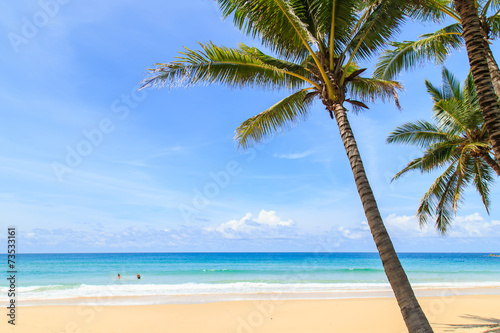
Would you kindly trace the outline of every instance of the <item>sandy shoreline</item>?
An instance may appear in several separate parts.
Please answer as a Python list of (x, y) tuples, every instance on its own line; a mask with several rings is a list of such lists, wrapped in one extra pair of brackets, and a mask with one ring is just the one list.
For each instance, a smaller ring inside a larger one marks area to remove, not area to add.
[[(131, 296), (99, 296), (57, 299), (31, 300), (18, 299), (17, 304), (21, 306), (72, 305), (76, 306), (83, 305), (93, 305), (116, 306), (186, 304), (195, 304), (234, 301), (285, 300), (324, 300), (345, 299), (388, 298), (394, 297), (392, 290), (356, 290), (335, 290), (327, 292), (322, 291), (314, 292), (279, 292), (271, 293), (267, 292), (255, 293), (236, 293), (214, 294), (180, 295), (153, 295)], [(445, 297), (469, 295), (498, 295), (500, 298), (500, 288), (496, 287), (478, 287), (474, 288), (413, 288), (417, 297)], [(7, 300), (0, 299), (0, 303)]]
[[(359, 298), (355, 299), (282, 300), (284, 299), (235, 301), (197, 304), (180, 304), (117, 306), (74, 305), (58, 306), (30, 306), (17, 308), (15, 327), (7, 323), (7, 308), (0, 324), (0, 332), (39, 333), (132, 333), (143, 332), (154, 333), (158, 332), (249, 333), (279, 333), (320, 332), (399, 333), (406, 332), (395, 298)], [(470, 327), (466, 330), (459, 325), (496, 325), (500, 328), (500, 295), (450, 295), (437, 297), (419, 297), (420, 302), (436, 332), (449, 332), (454, 329), (458, 332), (485, 332), (488, 327)]]

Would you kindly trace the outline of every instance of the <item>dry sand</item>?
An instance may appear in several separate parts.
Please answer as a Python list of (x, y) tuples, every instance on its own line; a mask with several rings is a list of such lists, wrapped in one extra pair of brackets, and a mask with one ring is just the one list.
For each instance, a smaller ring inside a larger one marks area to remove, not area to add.
[[(337, 333), (341, 332), (378, 333), (400, 333), (407, 332), (396, 302), (393, 298), (369, 298), (363, 299), (309, 300), (240, 301), (197, 304), (148, 305), (126, 306), (26, 306), (17, 308), (15, 328), (7, 323), (6, 309), (1, 317), (0, 332), (39, 333), (163, 333), (171, 332), (190, 333), (313, 333), (320, 332)], [(419, 299), (436, 333), (441, 332), (461, 332), (472, 333), (489, 331), (487, 326), (461, 328), (461, 326), (495, 325), (500, 332), (500, 296), (482, 295), (466, 295), (468, 296), (424, 297)]]

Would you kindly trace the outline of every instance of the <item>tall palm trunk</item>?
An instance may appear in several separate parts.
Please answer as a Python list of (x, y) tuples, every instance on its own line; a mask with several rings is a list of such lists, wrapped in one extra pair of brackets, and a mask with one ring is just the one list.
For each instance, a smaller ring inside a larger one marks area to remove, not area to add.
[(480, 21), (475, 7), (474, 0), (455, 0), (455, 7), (460, 16), (463, 29), (463, 37), (465, 41), (467, 51), (472, 74), (477, 91), (479, 102), (495, 155), (496, 160), (500, 163), (500, 107), (497, 100), (493, 86), (489, 70), (484, 43), (483, 35), (481, 33)]
[(500, 96), (500, 71), (497, 63), (494, 57), (488, 42), (485, 38), (484, 42), (487, 62), (491, 77), (493, 86), (496, 94), (498, 96)]
[(357, 188), (371, 232), (383, 264), (386, 275), (393, 290), (403, 316), (403, 318), (410, 333), (427, 333), (433, 331), (415, 296), (405, 272), (399, 260), (384, 224), (377, 206), (375, 198), (367, 178), (354, 136), (347, 117), (346, 110), (341, 104), (335, 104), (329, 108), (335, 116), (346, 152), (351, 166)]

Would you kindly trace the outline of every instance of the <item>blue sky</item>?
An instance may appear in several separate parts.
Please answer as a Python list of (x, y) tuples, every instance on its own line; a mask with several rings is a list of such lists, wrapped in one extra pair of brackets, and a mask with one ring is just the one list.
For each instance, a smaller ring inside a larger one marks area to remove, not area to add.
[[(6, 3), (0, 15), (1, 30), (0, 83), (0, 208), (3, 226), (14, 225), (19, 229), (18, 246), (21, 252), (232, 251), (375, 251), (337, 128), (318, 102), (306, 122), (247, 151), (237, 150), (233, 140), (234, 130), (241, 122), (278, 101), (287, 92), (231, 89), (219, 86), (137, 91), (139, 83), (155, 63), (172, 61), (183, 46), (197, 48), (197, 41), (229, 46), (242, 42), (248, 45), (261, 46), (233, 28), (231, 20), (223, 21), (215, 3), (209, 0), (173, 1), (104, 1), (45, 0)], [(391, 177), (419, 153), (411, 148), (384, 144), (389, 132), (406, 121), (430, 118), (432, 103), (423, 86), (425, 78), (439, 85), (441, 67), (431, 64), (399, 77), (406, 90), (401, 96), (402, 112), (390, 104), (372, 104), (367, 112), (351, 117), (352, 126), (380, 209), (398, 251), (431, 251), (497, 252), (500, 233), (499, 189), (493, 187), (491, 215), (487, 215), (475, 192), (466, 193), (467, 200), (458, 214), (455, 225), (448, 237), (440, 237), (431, 227), (420, 229), (414, 217), (419, 199), (435, 176), (413, 174), (391, 184)], [(462, 50), (445, 63), (463, 80), (468, 70), (467, 55)], [(432, 31), (433, 27), (412, 24), (405, 27), (399, 39), (411, 39), (422, 33)], [(0, 238), (0, 244), (5, 244), (6, 236)]]

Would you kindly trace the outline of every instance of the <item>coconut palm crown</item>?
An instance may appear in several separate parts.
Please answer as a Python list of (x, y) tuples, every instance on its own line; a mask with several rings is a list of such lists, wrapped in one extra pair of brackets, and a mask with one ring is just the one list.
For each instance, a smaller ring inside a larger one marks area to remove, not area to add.
[[(441, 22), (446, 18), (456, 21), (434, 32), (420, 35), (417, 41), (390, 42), (391, 48), (384, 51), (376, 64), (374, 76), (383, 79), (394, 79), (403, 71), (418, 67), (428, 61), (433, 61), (438, 64), (442, 64), (452, 52), (464, 48), (465, 44), (462, 36), (463, 30), (460, 14), (455, 10), (453, 2), (449, 0), (430, 0), (425, 4), (435, 9), (430, 15), (426, 15), (424, 19), (431, 19), (437, 22)], [(500, 36), (500, 1), (482, 0), (477, 2), (478, 6), (478, 13), (481, 23), (480, 27), (483, 36), (488, 64), (496, 93), (500, 96), (500, 71), (489, 45), (493, 41)]]
[[(382, 100), (393, 99), (397, 102), (397, 91), (403, 87), (396, 81), (375, 79), (360, 76), (365, 70), (358, 67), (355, 61), (367, 59), (386, 42), (403, 19), (401, 10), (389, 5), (377, 5), (378, 1), (361, 12), (365, 3), (353, 1), (337, 1), (335, 10), (325, 1), (219, 1), (226, 17), (234, 14), (235, 25), (254, 36), (261, 38), (265, 46), (269, 47), (281, 57), (277, 58), (263, 53), (259, 49), (241, 44), (236, 48), (218, 46), (211, 43), (200, 44), (201, 49), (195, 50), (187, 49), (173, 62), (156, 64), (156, 68), (150, 70), (151, 76), (143, 82), (143, 87), (158, 86), (187, 86), (199, 84), (222, 84), (233, 87), (257, 87), (267, 89), (292, 89), (292, 94), (259, 114), (242, 123), (237, 130), (235, 139), (240, 146), (247, 147), (280, 130), (305, 119), (313, 101), (319, 99), (325, 104), (333, 120), (333, 104), (343, 105), (346, 101), (354, 111), (368, 108), (367, 103), (378, 99)], [(334, 23), (330, 28), (327, 21), (335, 13)], [(329, 38), (332, 31), (336, 38)], [(395, 17), (392, 22), (386, 18)], [(305, 6), (310, 2), (316, 5)]]
[(374, 73), (375, 77), (386, 79), (393, 79), (401, 70), (410, 68), (432, 59), (440, 63), (455, 49), (465, 46), (478, 95), (479, 103), (490, 137), (496, 161), (500, 164), (500, 108), (497, 96), (500, 96), (500, 70), (491, 50), (490, 45), (491, 41), (500, 35), (500, 2), (496, 0), (427, 0), (422, 3), (422, 7), (438, 8), (441, 14), (431, 16), (437, 12), (432, 10), (425, 18), (433, 18), (438, 21), (446, 15), (457, 22), (433, 33), (422, 35), (419, 40), (392, 43), (393, 49), (386, 51), (380, 58)]
[(426, 80), (427, 90), (434, 100), (433, 113), (434, 123), (424, 121), (410, 122), (396, 128), (387, 139), (387, 143), (400, 143), (416, 146), (424, 149), (422, 156), (411, 161), (405, 168), (395, 175), (394, 180), (410, 171), (415, 170), (425, 173), (443, 169), (444, 171), (433, 183), (421, 199), (417, 214), (420, 224), (426, 224), (430, 218), (434, 216), (436, 229), (444, 234), (448, 231), (450, 225), (463, 198), (463, 193), (468, 186), (473, 186), (480, 195), (488, 213), (490, 208), (489, 189), (494, 180), (493, 173), (500, 175), (500, 167), (491, 155), (492, 151), (490, 140), (485, 126), (472, 76), (469, 74), (462, 87), (459, 82), (450, 71), (444, 68), (442, 72), (442, 87), (437, 87)]
[(369, 225), (387, 275), (410, 333), (433, 332), (413, 292), (384, 225), (366, 174), (348, 119), (346, 106), (355, 111), (369, 108), (366, 104), (376, 99), (397, 101), (396, 93), (402, 86), (395, 81), (361, 77), (364, 70), (356, 64), (365, 60), (381, 49), (398, 30), (408, 11), (418, 9), (398, 0), (217, 0), (225, 17), (232, 16), (235, 26), (247, 34), (258, 39), (277, 56), (269, 55), (254, 47), (242, 45), (236, 48), (217, 46), (212, 43), (201, 44), (198, 50), (186, 49), (174, 62), (157, 64), (150, 72), (150, 77), (144, 81), (143, 87), (182, 86), (213, 83), (234, 87), (258, 87), (266, 89), (285, 89), (291, 91), (290, 95), (257, 115), (245, 121), (237, 128), (235, 139), (240, 146), (245, 148), (260, 141), (265, 137), (287, 128), (306, 118), (315, 99), (321, 101), (330, 117), (336, 120)]

